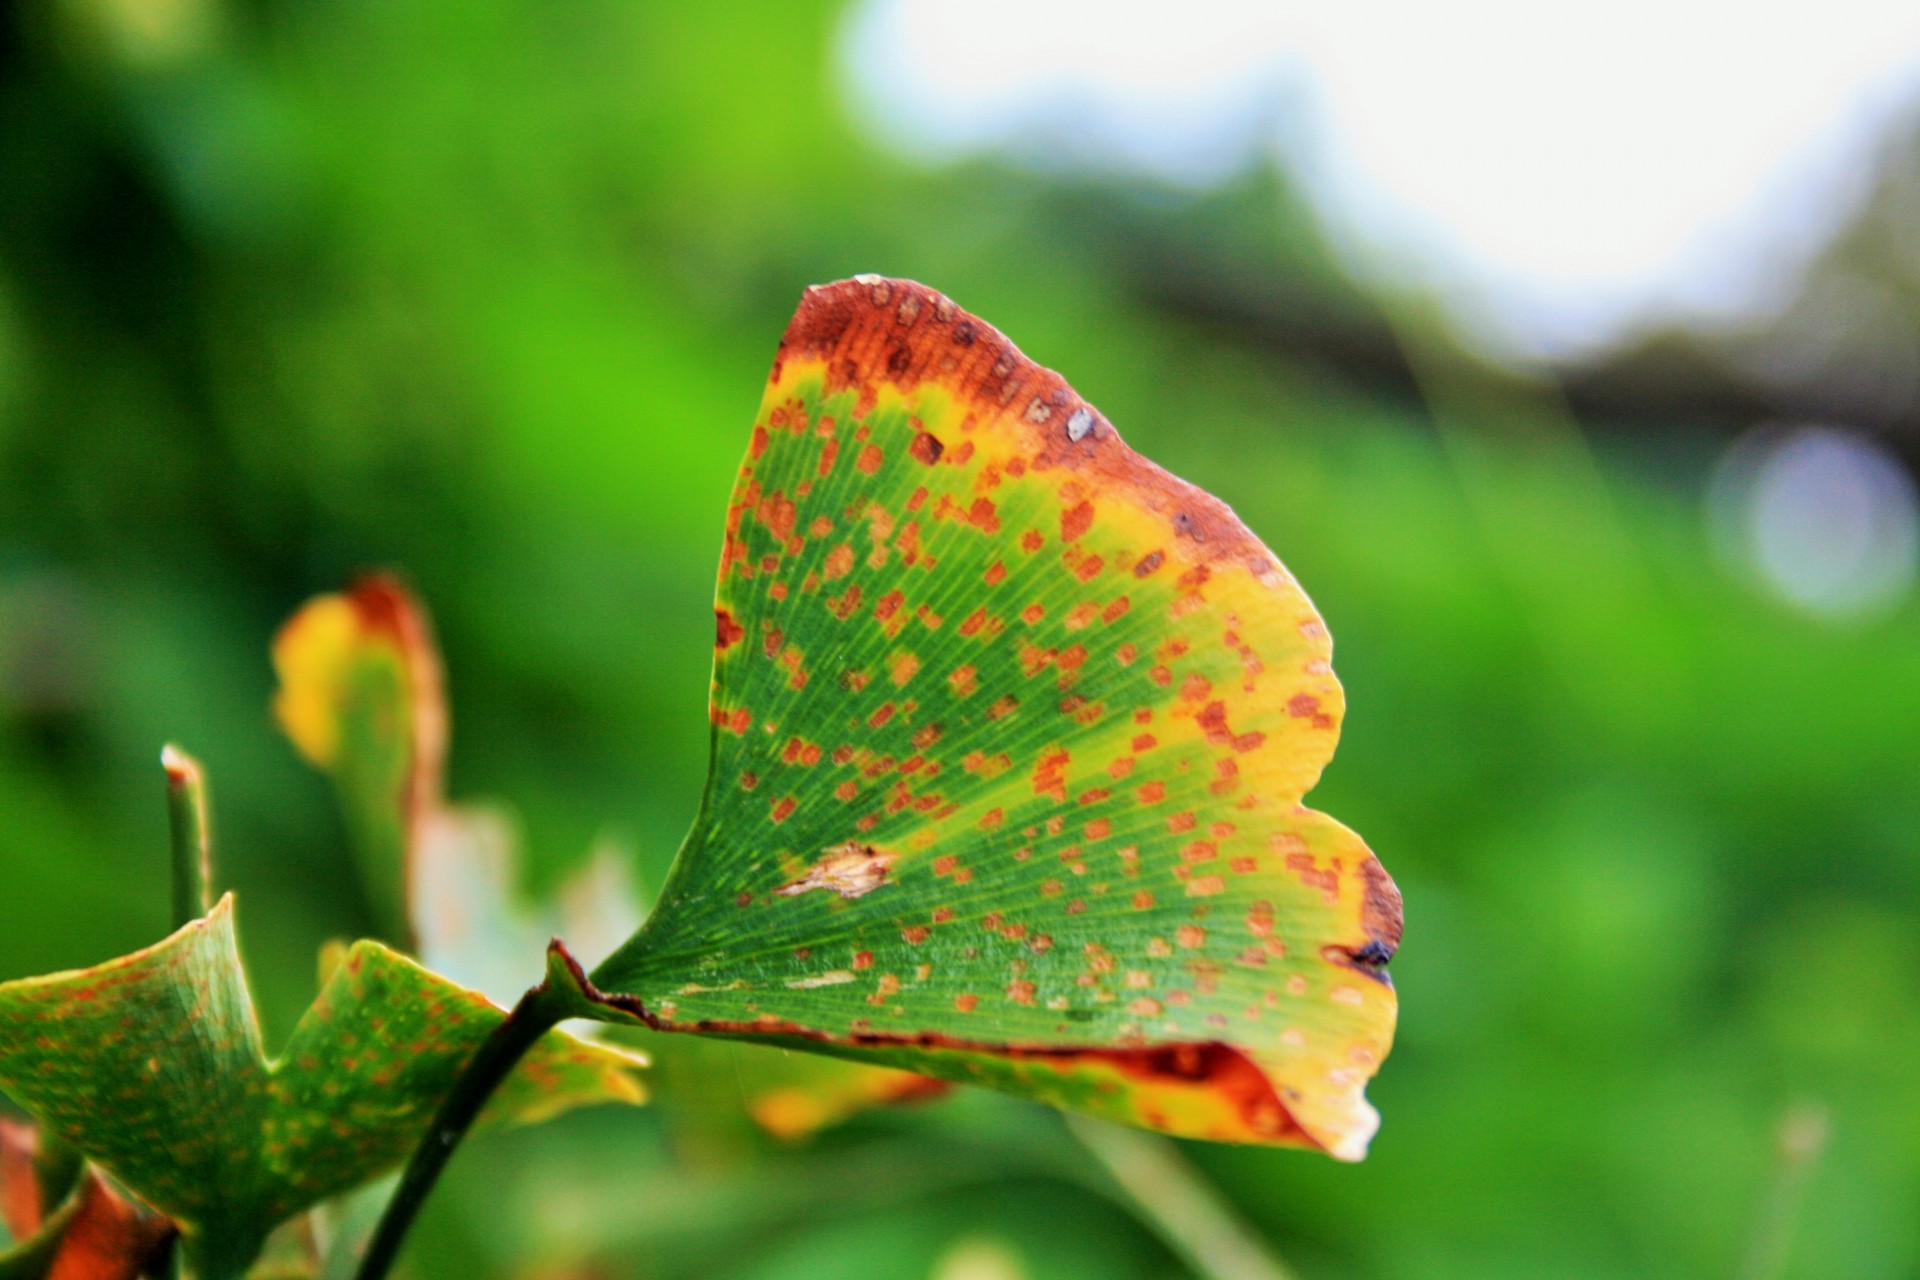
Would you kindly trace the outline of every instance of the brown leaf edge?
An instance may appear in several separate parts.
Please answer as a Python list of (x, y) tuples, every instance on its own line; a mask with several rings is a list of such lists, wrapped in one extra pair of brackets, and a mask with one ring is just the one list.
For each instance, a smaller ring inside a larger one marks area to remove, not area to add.
[(984, 1056), (1014, 1062), (1026, 1061), (1068, 1070), (1083, 1065), (1110, 1067), (1135, 1085), (1198, 1091), (1226, 1100), (1247, 1130), (1265, 1141), (1282, 1141), (1318, 1149), (1326, 1149), (1294, 1121), (1265, 1072), (1241, 1050), (1217, 1040), (1130, 1048), (1072, 1047), (1035, 1047), (927, 1033), (901, 1035), (867, 1032), (837, 1036), (784, 1021), (676, 1021), (658, 1017), (635, 996), (601, 991), (560, 939), (550, 944), (548, 982), (573, 1000), (572, 1016), (643, 1026), (660, 1033), (686, 1033), (775, 1044), (819, 1051), (835, 1048), (929, 1050)]

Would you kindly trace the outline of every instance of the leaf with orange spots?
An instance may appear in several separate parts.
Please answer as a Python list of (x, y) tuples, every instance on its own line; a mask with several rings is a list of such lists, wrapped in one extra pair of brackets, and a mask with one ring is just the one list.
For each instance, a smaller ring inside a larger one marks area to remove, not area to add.
[(712, 762), (703, 808), (647, 926), (592, 977), (662, 1028), (757, 1039), (994, 1087), (1180, 1135), (1305, 1146), (1359, 1159), (1378, 1123), (1363, 1091), (1391, 1044), (1397, 1001), (1383, 969), (1401, 937), (1400, 896), (1361, 838), (1302, 802), (1333, 753), (1344, 705), (1323, 620), (1279, 561), (1222, 503), (1133, 453), (1099, 412), (988, 326), (915, 283), (864, 278), (809, 291), (781, 345), (729, 509), (716, 603)]
[[(276, 1060), (267, 1058), (237, 949), (231, 897), (153, 947), (85, 970), (0, 984), (0, 1088), (35, 1115), (47, 1131), (103, 1168), (175, 1223), (206, 1274), (225, 1275), (246, 1264), (276, 1222), (399, 1164), (419, 1142), (460, 1068), (504, 1015), (497, 1007), (374, 942), (361, 942), (348, 951)], [(541, 1041), (494, 1098), (488, 1114), (495, 1121), (533, 1121), (584, 1102), (641, 1098), (632, 1056), (553, 1033)]]

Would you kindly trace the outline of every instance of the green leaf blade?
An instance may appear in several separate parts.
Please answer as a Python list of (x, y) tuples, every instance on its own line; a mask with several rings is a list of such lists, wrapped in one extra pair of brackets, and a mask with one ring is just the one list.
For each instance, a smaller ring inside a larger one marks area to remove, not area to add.
[(757, 1036), (997, 1088), (1193, 1136), (1309, 1145), (1357, 1159), (1377, 1123), (1363, 1088), (1390, 1046), (1396, 1001), (1381, 969), (1400, 939), (1399, 893), (1361, 840), (1301, 802), (1332, 754), (1344, 705), (1325, 626), (1299, 586), (1223, 504), (1133, 454), (1099, 413), (987, 326), (910, 281), (859, 280), (811, 291), (782, 346), (730, 509), (717, 598), (712, 768), (704, 808), (647, 928), (593, 976), (601, 988), (637, 997), (662, 1025), (729, 1036)]
[[(210, 913), (150, 948), (87, 970), (0, 984), (0, 1086), (67, 1144), (99, 1164), (182, 1227), (192, 1244), (205, 1240), (242, 1259), (285, 1217), (397, 1165), (417, 1145), (456, 1074), (504, 1015), (497, 1007), (376, 943), (360, 942), (339, 964), (276, 1062), (264, 1054), (235, 939), (230, 895)], [(587, 1101), (640, 1101), (633, 1056), (553, 1032), (530, 1053), (486, 1113), (496, 1123), (534, 1120)]]
[(221, 1218), (225, 1204), (246, 1204), (255, 1194), (244, 1162), (231, 1159), (229, 1150), (259, 1123), (265, 1092), (259, 1031), (238, 961), (229, 899), (159, 943), (93, 968), (0, 984), (0, 1087), (29, 1110), (64, 1143), (106, 1167), (163, 1212), (185, 1223), (205, 1224)]
[[(295, 1029), (282, 1056), (271, 1068), (261, 1147), (269, 1185), (276, 1191), (265, 1215), (274, 1222), (402, 1163), (421, 1138), (460, 1069), (504, 1015), (478, 993), (458, 986), (376, 942), (355, 943)], [(645, 1095), (632, 1075), (634, 1057), (553, 1031), (536, 1044), (488, 1105), (482, 1124), (529, 1123), (583, 1104), (608, 1101), (640, 1102)]]

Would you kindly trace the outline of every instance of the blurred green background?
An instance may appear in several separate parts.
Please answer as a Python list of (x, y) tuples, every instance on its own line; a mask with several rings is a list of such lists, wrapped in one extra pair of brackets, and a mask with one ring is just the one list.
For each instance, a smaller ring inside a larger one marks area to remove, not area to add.
[[(863, 139), (839, 88), (839, 4), (657, 6), (596, 0), (24, 0), (0, 13), (0, 977), (91, 963), (158, 938), (169, 914), (158, 746), (172, 738), (204, 758), (271, 1044), (311, 997), (316, 947), (368, 927), (326, 791), (271, 725), (268, 638), (298, 603), (370, 565), (404, 569), (433, 608), (453, 680), (453, 793), (511, 802), (535, 854), (529, 888), (550, 885), (611, 835), (656, 885), (695, 806), (704, 769), (708, 604), (727, 490), (776, 340), (804, 285), (868, 270), (923, 279), (993, 322), (1104, 409), (1140, 450), (1228, 499), (1306, 583), (1331, 623), (1352, 705), (1341, 751), (1314, 801), (1365, 833), (1406, 892), (1400, 1043), (1371, 1092), (1386, 1123), (1365, 1165), (1260, 1149), (1185, 1148), (1304, 1278), (1891, 1277), (1920, 1274), (1920, 616), (1910, 591), (1850, 617), (1799, 608), (1717, 552), (1706, 497), (1731, 440), (1764, 421), (1838, 420), (1912, 460), (1912, 415), (1860, 414), (1844, 325), (1790, 391), (1685, 330), (1528, 376), (1479, 360), (1422, 293), (1355, 284), (1282, 170), (1260, 163), (1207, 190), (981, 159), (921, 167)], [(726, 1059), (643, 1113), (593, 1112), (472, 1146), (429, 1212), (411, 1259), (420, 1277), (1159, 1277), (1185, 1274), (1147, 1229), (1077, 1174), (1072, 1144), (1049, 1113), (986, 1095), (876, 1113), (797, 1147), (756, 1135)], [(1870, 203), (1741, 350), (1821, 325), (1821, 281), (1870, 276), (1909, 326), (1920, 314), (1920, 272), (1884, 250), (1920, 213), (1909, 140), (1894, 139)], [(1827, 1140), (1798, 1183), (1780, 1141), (1791, 1116), (1824, 1116)]]

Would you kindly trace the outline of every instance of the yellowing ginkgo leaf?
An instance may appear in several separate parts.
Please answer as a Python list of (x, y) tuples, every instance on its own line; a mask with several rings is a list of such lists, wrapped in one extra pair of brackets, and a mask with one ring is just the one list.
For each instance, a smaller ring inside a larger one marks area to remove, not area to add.
[(1363, 1091), (1390, 1047), (1397, 1002), (1384, 968), (1401, 939), (1400, 895), (1360, 837), (1303, 802), (1333, 752), (1344, 707), (1325, 623), (1280, 561), (1221, 502), (1134, 454), (1100, 413), (984, 323), (917, 283), (866, 278), (810, 290), (781, 344), (729, 510), (716, 603), (712, 763), (703, 808), (646, 927), (593, 974), (593, 983), (661, 1028), (782, 1044), (984, 1085), (1186, 1136), (1307, 1146), (1359, 1159), (1378, 1123)]
[(622, 853), (607, 845), (545, 905), (525, 902), (518, 891), (518, 837), (508, 817), (489, 807), (448, 804), (442, 786), (449, 727), (442, 665), (426, 610), (400, 582), (386, 575), (368, 575), (344, 593), (315, 597), (287, 622), (274, 642), (274, 660), (280, 683), (274, 708), (284, 730), (306, 758), (331, 777), (351, 831), (362, 874), (378, 904), (392, 903), (394, 936), (408, 938), (428, 968), (509, 1004), (541, 973), (547, 944), (557, 933), (567, 935), (578, 954), (595, 960), (610, 951), (640, 923), (639, 899)]
[(409, 856), (440, 809), (447, 729), (438, 655), (425, 617), (398, 581), (381, 574), (362, 578), (347, 594), (321, 596), (309, 602), (278, 632), (272, 658), (280, 682), (273, 710), (300, 753), (334, 780), (361, 874), (387, 937), (400, 943), (411, 940), (406, 918)]

